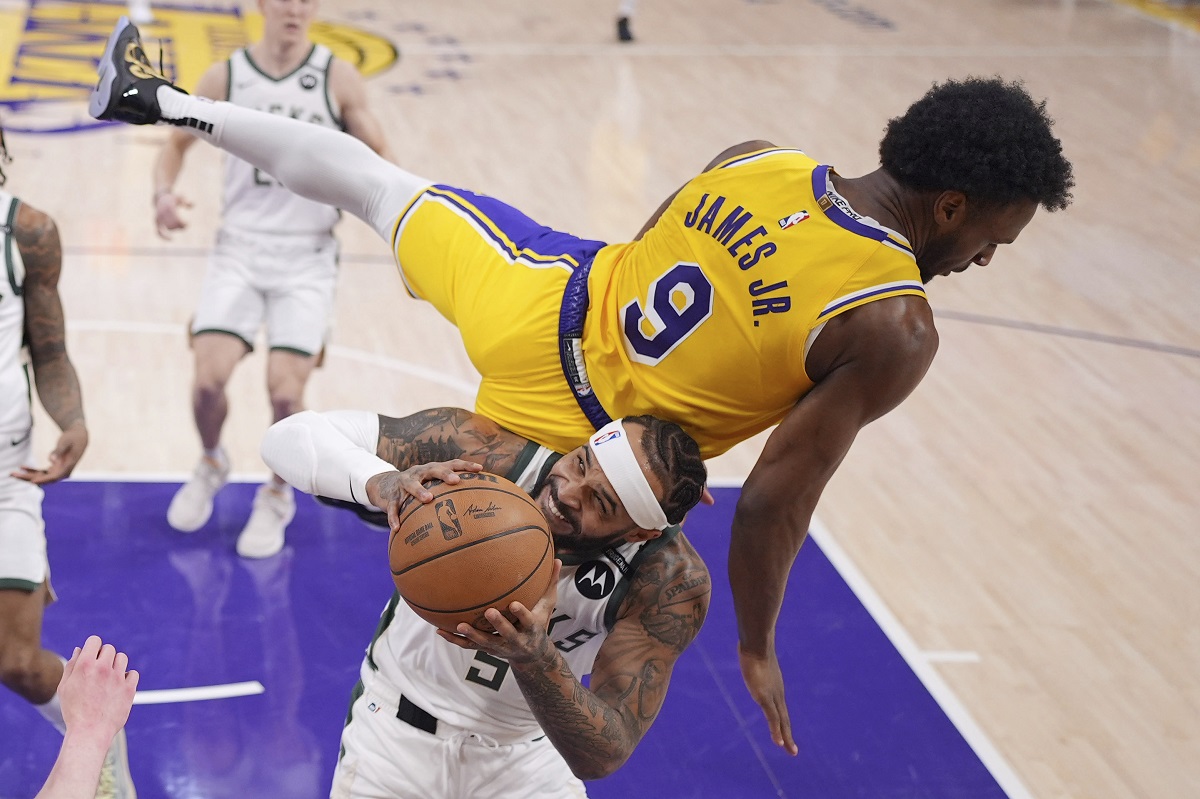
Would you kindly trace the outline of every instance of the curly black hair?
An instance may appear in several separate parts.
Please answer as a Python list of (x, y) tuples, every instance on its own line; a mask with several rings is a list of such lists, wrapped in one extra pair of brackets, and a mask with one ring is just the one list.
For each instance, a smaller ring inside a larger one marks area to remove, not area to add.
[(0, 126), (0, 187), (6, 183), (7, 178), (2, 169), (3, 165), (10, 163), (12, 159), (8, 152), (6, 143), (4, 137), (4, 132), (2, 126)]
[(684, 517), (700, 500), (707, 478), (707, 473), (697, 442), (678, 425), (649, 415), (625, 417), (622, 421), (640, 423), (644, 428), (642, 444), (649, 457), (650, 467), (666, 488), (666, 496), (661, 506), (670, 524), (679, 524)]
[(988, 204), (1007, 205), (1020, 200), (1033, 200), (1051, 212), (1069, 206), (1074, 179), (1070, 162), (1063, 157), (1061, 142), (1050, 132), (1053, 121), (1046, 112), (1046, 103), (1033, 100), (1020, 81), (1006, 82), (1002, 79), (969, 77), (961, 81), (950, 80), (934, 86), (902, 115), (889, 121), (879, 151), (882, 168), (904, 186), (919, 190), (956, 190)]

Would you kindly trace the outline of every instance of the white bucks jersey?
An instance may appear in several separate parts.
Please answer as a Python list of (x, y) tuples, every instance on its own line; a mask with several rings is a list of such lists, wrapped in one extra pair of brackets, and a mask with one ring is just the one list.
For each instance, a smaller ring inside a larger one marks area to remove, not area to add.
[[(507, 662), (486, 653), (462, 649), (439, 639), (433, 626), (416, 615), (395, 593), (386, 607), (361, 669), (365, 684), (382, 679), (411, 702), (443, 722), (500, 739), (533, 739), (543, 733), (521, 692)], [(648, 543), (627, 543), (580, 562), (564, 562), (558, 590), (558, 601), (550, 622), (549, 635), (577, 678), (590, 674), (597, 653), (616, 619), (616, 612), (627, 593), (632, 576), (644, 558), (674, 537), (666, 534)], [(508, 476), (527, 491), (532, 491), (558, 456), (549, 450), (533, 445), (527, 448), (533, 459)]]
[[(313, 45), (306, 60), (294, 71), (278, 79), (267, 76), (253, 61), (245, 49), (237, 50), (228, 61), (228, 100), (238, 105), (340, 130), (342, 125), (338, 110), (329, 90), (328, 73), (332, 55), (323, 45)], [(339, 217), (337, 209), (301, 197), (287, 190), (274, 178), (244, 161), (227, 155), (225, 162), (225, 181), (222, 226), (230, 231), (273, 234), (329, 234)]]
[(14, 234), (19, 200), (0, 189), (0, 257), (3, 273), (0, 277), (0, 436), (18, 438), (27, 435), (32, 426), (27, 353), (24, 346), (25, 312), (23, 293), (24, 267)]

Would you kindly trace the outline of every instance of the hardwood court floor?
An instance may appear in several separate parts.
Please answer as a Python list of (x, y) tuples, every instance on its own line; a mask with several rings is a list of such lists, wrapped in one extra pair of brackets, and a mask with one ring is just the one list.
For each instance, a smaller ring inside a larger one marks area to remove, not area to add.
[[(851, 176), (872, 169), (881, 128), (937, 79), (975, 74), (1021, 77), (1048, 105), (1078, 176), (1076, 203), (1066, 212), (1038, 215), (1017, 244), (1002, 249), (991, 266), (930, 285), (943, 345), (926, 381), (901, 408), (865, 431), (824, 495), (818, 513), (1035, 797), (1179, 797), (1200, 794), (1200, 537), (1200, 467), (1200, 255), (1200, 39), (1186, 29), (1104, 2), (853, 0), (653, 0), (640, 5), (631, 46), (612, 42), (612, 7), (583, 0), (379, 3), (325, 0), (323, 19), (373, 33), (399, 48), (397, 64), (370, 39), (371, 96), (401, 163), (414, 171), (501, 197), (545, 223), (595, 238), (627, 238), (665, 196), (728, 144), (757, 137), (800, 148)], [(163, 132), (117, 128), (58, 135), (13, 132), (67, 127), (82, 113), (84, 89), (52, 102), (8, 102), (3, 114), (12, 153), (9, 188), (58, 218), (68, 253), (63, 281), (71, 350), (84, 384), (94, 441), (81, 469), (89, 472), (182, 474), (198, 454), (188, 411), (189, 358), (183, 335), (218, 211), (217, 154), (194, 148), (182, 184), (196, 202), (190, 229), (167, 244), (154, 237), (150, 212), (150, 164)], [(451, 329), (429, 309), (404, 297), (381, 242), (354, 220), (346, 221), (334, 348), (308, 394), (313, 408), (359, 407), (399, 414), (436, 404), (470, 405), (474, 375)], [(226, 440), (241, 471), (261, 471), (255, 452), (267, 415), (257, 355), (238, 372)], [(221, 40), (207, 20), (187, 40), (177, 19), (168, 30), (185, 84)], [(760, 439), (714, 462), (714, 476), (737, 480), (752, 465)], [(24, 3), (0, 5), (5, 43), (25, 41)], [(92, 4), (86, 21), (102, 39), (119, 6)], [(40, 67), (69, 85), (74, 67), (26, 60), (24, 78)], [(41, 2), (33, 13), (77, 14), (82, 4)], [(53, 426), (41, 419), (37, 451), (48, 451)]]

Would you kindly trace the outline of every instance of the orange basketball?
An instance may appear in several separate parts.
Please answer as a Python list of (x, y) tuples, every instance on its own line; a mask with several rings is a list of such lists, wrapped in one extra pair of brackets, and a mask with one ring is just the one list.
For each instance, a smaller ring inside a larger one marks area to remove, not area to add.
[(461, 621), (486, 630), (492, 629), (482, 614), (491, 606), (503, 611), (515, 600), (531, 608), (547, 589), (554, 560), (553, 540), (540, 507), (521, 488), (506, 479), (490, 473), (461, 473), (462, 482), (453, 486), (439, 481), (426, 486), (435, 498), (430, 504), (411, 499), (401, 508), (399, 529), (389, 539), (389, 563), (399, 594), (416, 613), (433, 624), (452, 633)]

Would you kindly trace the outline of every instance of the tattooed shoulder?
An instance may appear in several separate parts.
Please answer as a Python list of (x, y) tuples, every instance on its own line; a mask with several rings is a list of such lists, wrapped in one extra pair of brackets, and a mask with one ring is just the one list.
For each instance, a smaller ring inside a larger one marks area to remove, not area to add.
[(683, 535), (679, 534), (675, 540), (644, 561), (633, 581), (622, 615), (636, 615), (649, 635), (679, 652), (686, 648), (698, 633), (706, 616), (711, 596), (711, 581), (709, 571), (699, 555)]
[(57, 227), (50, 216), (32, 207), (22, 203), (19, 208), (15, 222), (13, 234), (26, 269), (27, 281), (56, 283), (61, 265), (61, 244)]

